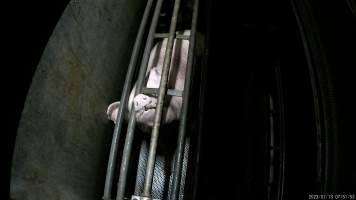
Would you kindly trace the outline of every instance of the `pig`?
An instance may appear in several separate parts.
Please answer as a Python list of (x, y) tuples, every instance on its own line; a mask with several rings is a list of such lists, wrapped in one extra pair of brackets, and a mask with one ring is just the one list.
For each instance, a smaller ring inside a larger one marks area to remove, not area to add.
[[(144, 132), (149, 132), (152, 128), (154, 121), (157, 102), (157, 98), (153, 96), (149, 96), (144, 94), (139, 94), (135, 96), (136, 82), (131, 90), (125, 115), (125, 119), (128, 120), (129, 112), (135, 112), (136, 121), (139, 128)], [(184, 90), (184, 86), (187, 64), (189, 44), (189, 40), (174, 39), (174, 42), (168, 81), (167, 85), (167, 89), (172, 89), (182, 91)], [(168, 39), (166, 38), (159, 41), (151, 50), (146, 73), (147, 82), (145, 86), (148, 88), (159, 88), (166, 47)], [(176, 96), (166, 96), (165, 99), (162, 115), (162, 125), (167, 124), (177, 120), (180, 118), (182, 103), (182, 97)], [(108, 119), (112, 120), (115, 124), (120, 103), (119, 100), (109, 105), (107, 109), (107, 113)], [(182, 34), (190, 36), (190, 30), (185, 30)], [(132, 105), (134, 106), (132, 111)]]

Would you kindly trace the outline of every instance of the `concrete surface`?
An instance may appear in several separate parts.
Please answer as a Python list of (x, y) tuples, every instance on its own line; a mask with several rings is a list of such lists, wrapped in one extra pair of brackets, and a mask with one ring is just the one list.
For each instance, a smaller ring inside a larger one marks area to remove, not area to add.
[(121, 92), (129, 59), (145, 2), (137, 0), (72, 0), (67, 6), (50, 39), (37, 68), (26, 100), (17, 135), (12, 167), (11, 194), (11, 199), (42, 200), (82, 200), (101, 199), (113, 127), (112, 122), (108, 120), (105, 114), (107, 106), (112, 102), (119, 99)]

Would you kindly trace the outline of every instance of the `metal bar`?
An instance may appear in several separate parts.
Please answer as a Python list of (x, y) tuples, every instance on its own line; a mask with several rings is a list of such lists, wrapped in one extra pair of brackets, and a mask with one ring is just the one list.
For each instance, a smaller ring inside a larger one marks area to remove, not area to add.
[(155, 38), (159, 39), (168, 38), (168, 34), (166, 33), (156, 33), (155, 36)]
[(204, 112), (206, 104), (207, 89), (208, 75), (209, 74), (208, 67), (209, 48), (211, 39), (211, 29), (212, 31), (210, 20), (211, 22), (211, 16), (209, 13), (212, 9), (212, 1), (208, 1), (203, 4), (205, 4), (205, 9), (204, 16), (206, 24), (206, 31), (205, 29), (206, 36), (204, 39), (203, 53), (202, 58), (202, 62), (200, 66), (200, 80), (199, 103), (199, 122), (197, 139), (196, 150), (196, 158), (194, 164), (193, 162), (194, 168), (194, 177), (192, 182), (193, 186), (192, 190), (193, 192), (191, 199), (198, 199), (198, 190), (200, 173), (201, 161), (201, 152), (203, 145), (201, 141), (204, 130), (204, 119), (205, 121)]
[(190, 35), (178, 34), (176, 36), (177, 39), (188, 40), (190, 39)]
[(107, 170), (104, 189), (104, 193), (102, 198), (105, 200), (110, 200), (111, 198), (113, 177), (114, 177), (114, 173), (117, 157), (118, 143), (121, 135), (122, 125), (124, 117), (124, 113), (128, 99), (134, 73), (143, 37), (145, 29), (148, 19), (150, 11), (152, 6), (153, 0), (148, 0), (146, 6), (138, 32), (135, 43), (133, 49), (126, 76), (122, 94), (120, 101), (122, 106), (119, 106), (119, 109), (114, 130), (112, 141)]
[(285, 130), (284, 123), (285, 125), (284, 118), (284, 106), (283, 101), (284, 103), (283, 94), (282, 79), (281, 75), (280, 66), (280, 61), (278, 61), (278, 63), (275, 69), (277, 88), (277, 105), (279, 112), (278, 118), (279, 122), (279, 141), (280, 145), (279, 158), (279, 172), (278, 185), (279, 189), (278, 190), (277, 199), (279, 200), (283, 199), (284, 195), (284, 190), (285, 170)]
[[(141, 91), (141, 93), (145, 94), (158, 96), (158, 92), (159, 92), (158, 88), (142, 88)], [(181, 97), (183, 93), (183, 91), (171, 89), (168, 89), (167, 91), (167, 95), (172, 96), (177, 96)]]
[(133, 195), (131, 198), (131, 200), (161, 200), (159, 199), (153, 199), (146, 197), (137, 196)]
[[(123, 153), (123, 158), (121, 163), (119, 181), (118, 180), (117, 193), (116, 200), (123, 200), (125, 194), (127, 175), (129, 162), (131, 153), (132, 145), (134, 134), (136, 121), (135, 112), (131, 112), (128, 125), (126, 138)], [(150, 53), (153, 45), (154, 37), (163, 1), (164, 0), (157, 0), (156, 6), (154, 12), (150, 28), (144, 51), (143, 57), (141, 62), (140, 69), (137, 82), (135, 94), (136, 95), (138, 94), (143, 84), (147, 69)]]
[(271, 93), (268, 95), (269, 99), (269, 129), (268, 141), (267, 143), (269, 143), (268, 150), (267, 154), (269, 154), (268, 157), (269, 158), (268, 161), (269, 169), (267, 170), (268, 172), (267, 191), (267, 200), (270, 200), (272, 195), (272, 188), (274, 184), (275, 174), (274, 175), (275, 168), (275, 164), (274, 166), (275, 160), (275, 151), (274, 147), (275, 139), (275, 122), (273, 113), (274, 107), (274, 100)]
[(193, 64), (196, 34), (197, 21), (198, 15), (199, 0), (195, 0), (193, 11), (190, 40), (189, 41), (189, 50), (186, 75), (184, 89), (183, 94), (183, 98), (180, 123), (177, 143), (176, 156), (175, 165), (173, 175), (172, 193), (171, 200), (175, 200), (178, 199), (180, 186), (181, 177), (183, 160), (183, 151), (185, 143), (186, 127), (187, 116), (190, 88), (191, 82), (192, 76), (191, 78)]
[[(189, 40), (190, 36), (188, 35), (180, 34), (176, 34), (175, 38), (178, 39)], [(169, 34), (167, 33), (156, 33), (155, 36), (155, 38), (161, 38), (159, 39), (164, 38), (168, 38)]]
[(171, 22), (169, 31), (169, 35), (165, 55), (162, 72), (162, 76), (160, 82), (159, 93), (157, 101), (157, 105), (155, 115), (154, 123), (152, 131), (147, 164), (145, 180), (144, 184), (144, 188), (142, 196), (147, 197), (151, 197), (152, 183), (153, 180), (154, 166), (156, 155), (156, 151), (158, 139), (163, 107), (164, 100), (166, 92), (167, 87), (167, 83), (172, 54), (174, 42), (174, 37), (176, 29), (177, 20), (180, 4), (180, 0), (175, 0)]
[(194, 171), (193, 186), (193, 190), (192, 199), (197, 199), (197, 191), (199, 178), (200, 168), (200, 155), (202, 147), (201, 139), (203, 134), (204, 113), (205, 99), (206, 95), (207, 75), (207, 59), (208, 51), (209, 50), (205, 49), (204, 60), (202, 65), (201, 66), (200, 90), (199, 97), (199, 124), (197, 140), (196, 151), (196, 159), (194, 164), (195, 168)]
[(169, 89), (168, 88), (167, 95), (172, 96), (177, 96), (182, 97), (183, 91), (178, 90), (174, 90)]

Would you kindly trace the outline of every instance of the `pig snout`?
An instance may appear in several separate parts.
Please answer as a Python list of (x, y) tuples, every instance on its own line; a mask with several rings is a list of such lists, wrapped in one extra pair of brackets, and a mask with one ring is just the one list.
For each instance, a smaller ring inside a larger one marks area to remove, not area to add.
[(134, 107), (135, 111), (146, 110), (151, 109), (156, 107), (157, 100), (156, 99), (143, 94), (138, 94), (134, 99)]

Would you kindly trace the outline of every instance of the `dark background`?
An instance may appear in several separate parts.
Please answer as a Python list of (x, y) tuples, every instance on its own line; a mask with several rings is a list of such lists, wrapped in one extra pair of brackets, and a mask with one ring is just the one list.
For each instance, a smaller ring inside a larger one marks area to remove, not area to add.
[[(201, 186), (199, 195), (200, 199), (264, 199), (265, 195), (261, 190), (264, 179), (263, 169), (264, 164), (263, 149), (259, 149), (263, 143), (263, 135), (265, 128), (265, 119), (257, 114), (264, 112), (263, 94), (267, 87), (268, 68), (273, 64), (275, 58), (280, 58), (281, 70), (283, 75), (286, 124), (286, 167), (285, 198), (290, 199), (307, 199), (309, 194), (318, 194), (320, 190), (316, 176), (316, 149), (315, 140), (315, 120), (313, 116), (313, 101), (308, 68), (302, 41), (293, 10), (288, 1), (236, 1), (234, 5), (217, 1), (213, 1), (208, 79), (206, 114), (206, 134), (203, 138)], [(330, 130), (333, 135), (328, 142), (335, 144), (330, 155), (330, 174), (329, 181), (333, 182), (332, 194), (355, 194), (356, 186), (355, 144), (356, 139), (355, 132), (355, 76), (354, 67), (356, 63), (356, 22), (351, 1), (310, 1), (310, 16), (303, 18), (305, 24), (313, 24), (312, 28), (306, 28), (307, 35), (317, 35), (318, 40), (311, 44), (319, 47), (318, 53), (311, 52), (312, 62), (323, 71), (328, 71), (328, 85), (319, 84), (321, 88), (326, 87), (330, 96), (325, 97), (335, 108), (335, 115), (325, 114), (327, 126), (335, 123), (336, 131)], [(299, 6), (308, 1), (293, 1)]]
[(2, 137), (1, 141), (3, 162), (1, 172), (3, 186), (1, 199), (9, 199), (9, 194), (11, 161), (16, 133), (24, 103), (34, 72), (50, 36), (69, 0), (43, 1), (39, 1), (14, 1), (8, 2), (2, 6), (3, 21), (1, 30), (4, 35), (2, 47), (1, 85), (2, 93), (1, 97), (2, 111)]

